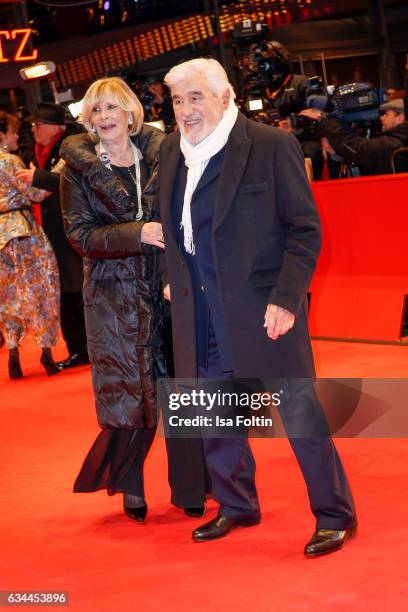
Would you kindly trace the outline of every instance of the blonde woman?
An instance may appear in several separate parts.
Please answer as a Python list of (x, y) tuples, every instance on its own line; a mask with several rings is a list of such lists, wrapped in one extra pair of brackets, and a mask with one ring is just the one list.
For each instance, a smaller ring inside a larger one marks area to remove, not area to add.
[(164, 369), (161, 344), (162, 299), (158, 268), (159, 255), (163, 245), (161, 225), (153, 219), (153, 203), (156, 184), (159, 147), (164, 135), (161, 131), (143, 124), (143, 109), (136, 96), (123, 80), (113, 77), (96, 81), (89, 88), (83, 100), (82, 115), (87, 134), (69, 137), (63, 143), (60, 153), (66, 164), (61, 176), (61, 200), (66, 233), (72, 245), (84, 257), (84, 303), (89, 357), (91, 363), (97, 415), (102, 431), (88, 454), (74, 487), (76, 493), (107, 489), (109, 494), (123, 492), (125, 513), (139, 522), (144, 522), (147, 511), (143, 481), (143, 464), (154, 437), (157, 421), (155, 379)]

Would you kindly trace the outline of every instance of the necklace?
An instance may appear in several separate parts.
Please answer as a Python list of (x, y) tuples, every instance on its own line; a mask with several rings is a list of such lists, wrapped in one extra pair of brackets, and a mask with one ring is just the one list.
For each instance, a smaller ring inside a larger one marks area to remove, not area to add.
[[(135, 185), (137, 194), (137, 200), (138, 210), (136, 216), (136, 220), (139, 221), (143, 218), (143, 212), (141, 198), (140, 162), (140, 159), (142, 159), (142, 155), (139, 149), (135, 146), (133, 142), (129, 139), (133, 155), (133, 164), (135, 167), (135, 175), (134, 177), (129, 167), (126, 168)], [(109, 155), (104, 147), (102, 142), (100, 140), (99, 147), (99, 157), (103, 164), (112, 171), (110, 159)], [(129, 193), (123, 185), (124, 192), (129, 196)]]

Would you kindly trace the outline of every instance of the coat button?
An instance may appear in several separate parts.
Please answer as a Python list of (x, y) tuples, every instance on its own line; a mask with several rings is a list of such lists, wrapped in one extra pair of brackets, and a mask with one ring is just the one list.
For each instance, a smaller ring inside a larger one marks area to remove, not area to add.
[(187, 296), (188, 294), (188, 289), (184, 288), (183, 289), (182, 287), (181, 292), (183, 296)]
[(203, 293), (205, 290), (203, 285), (202, 284), (200, 288)]

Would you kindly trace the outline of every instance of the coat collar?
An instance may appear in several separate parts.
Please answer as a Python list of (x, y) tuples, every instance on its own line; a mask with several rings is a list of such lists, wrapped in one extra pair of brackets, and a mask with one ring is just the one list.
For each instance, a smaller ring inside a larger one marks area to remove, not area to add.
[[(118, 209), (122, 211), (124, 209), (129, 210), (135, 205), (124, 189), (121, 182), (99, 159), (95, 151), (95, 145), (88, 134), (80, 134), (65, 138), (60, 151), (60, 156), (65, 160), (66, 164), (87, 179), (91, 188), (101, 200), (108, 210), (113, 212)], [(165, 136), (162, 131), (144, 124), (141, 133), (131, 137), (134, 144), (141, 150), (144, 161), (150, 169), (151, 176), (153, 180), (153, 171), (157, 162), (159, 146)], [(148, 189), (149, 182), (144, 189)]]
[(95, 146), (88, 134), (81, 134), (79, 135), (71, 136), (65, 139), (60, 150), (60, 155), (65, 161), (68, 166), (87, 179), (93, 192), (95, 193), (109, 210), (113, 211), (118, 208), (123, 209), (130, 209), (132, 206), (132, 201), (125, 191), (121, 182), (100, 160), (95, 151)]
[(233, 201), (240, 182), (244, 173), (251, 147), (251, 141), (247, 135), (247, 124), (248, 120), (243, 114), (239, 112), (236, 122), (227, 141), (221, 173), (218, 183), (214, 209), (213, 232), (218, 228), (226, 216)]
[(178, 165), (181, 161), (182, 154), (180, 148), (180, 133), (178, 132), (167, 137), (165, 141), (165, 145), (161, 150), (159, 166), (159, 194), (161, 217), (161, 221), (169, 230), (171, 234), (176, 239), (175, 233), (172, 221), (171, 207), (174, 183), (176, 179)]

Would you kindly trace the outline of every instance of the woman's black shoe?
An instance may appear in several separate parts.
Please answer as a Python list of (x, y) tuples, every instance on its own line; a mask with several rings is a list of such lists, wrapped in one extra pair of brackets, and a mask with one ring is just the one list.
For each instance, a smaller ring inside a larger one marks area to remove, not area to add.
[(205, 515), (206, 511), (205, 505), (201, 507), (185, 507), (184, 509), (184, 513), (188, 516), (195, 518), (201, 518)]
[(23, 373), (21, 367), (19, 357), (18, 355), (11, 355), (10, 354), (8, 363), (9, 375), (10, 379), (20, 379), (23, 377)]
[(131, 508), (124, 505), (124, 511), (127, 516), (140, 523), (144, 523), (145, 519), (146, 519), (148, 507), (146, 505), (135, 508)]
[(40, 362), (46, 371), (47, 375), (50, 376), (59, 373), (60, 369), (54, 360), (51, 353), (50, 349), (43, 349), (42, 356), (41, 354)]

